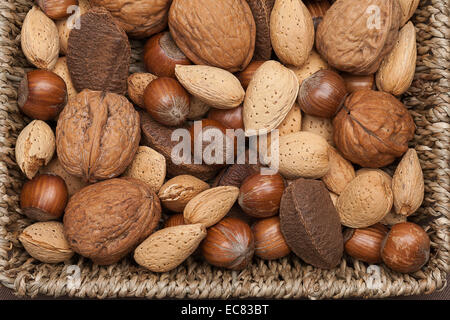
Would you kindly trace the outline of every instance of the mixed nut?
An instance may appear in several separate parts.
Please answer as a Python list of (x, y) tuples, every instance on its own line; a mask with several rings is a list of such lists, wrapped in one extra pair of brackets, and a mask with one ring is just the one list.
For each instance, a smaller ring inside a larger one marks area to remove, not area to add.
[[(214, 266), (237, 270), (247, 268), (254, 256), (271, 261), (293, 254), (314, 267), (328, 269), (338, 266), (344, 254), (369, 264), (383, 263), (396, 272), (417, 272), (430, 258), (430, 239), (422, 227), (406, 220), (420, 208), (424, 197), (424, 183), (419, 158), (410, 145), (415, 129), (413, 119), (399, 98), (411, 85), (416, 63), (415, 26), (409, 21), (419, 2), (415, 0), (220, 0), (146, 0), (135, 2), (92, 0), (39, 0), (26, 16), (21, 33), (22, 50), (30, 63), (38, 68), (25, 74), (18, 91), (18, 107), (31, 121), (19, 135), (16, 145), (16, 162), (26, 177), (20, 198), (21, 212), (35, 222), (24, 230), (19, 239), (28, 253), (41, 262), (56, 263), (68, 260), (76, 253), (102, 265), (113, 264), (132, 254), (137, 264), (154, 272), (169, 272), (191, 256), (203, 259)], [(173, 139), (182, 129), (189, 134), (187, 157), (195, 156), (197, 146), (209, 150), (212, 131), (223, 148), (215, 150), (212, 162), (202, 154), (200, 162), (178, 162), (178, 141)], [(145, 43), (142, 59), (147, 72), (129, 73), (132, 54), (129, 39), (137, 39)], [(270, 147), (270, 153), (251, 162), (254, 151), (250, 142), (254, 138)], [(267, 174), (268, 161), (278, 156), (278, 171)], [(393, 164), (397, 167), (392, 177), (382, 169)], [(78, 6), (75, 25), (69, 9)], [(230, 130), (242, 131), (242, 137), (230, 135)]]

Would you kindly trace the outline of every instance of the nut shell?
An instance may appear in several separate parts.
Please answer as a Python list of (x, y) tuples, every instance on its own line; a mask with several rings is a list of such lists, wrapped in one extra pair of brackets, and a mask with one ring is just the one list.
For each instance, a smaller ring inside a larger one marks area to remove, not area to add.
[(300, 86), (304, 80), (320, 70), (328, 69), (329, 67), (327, 62), (319, 55), (315, 49), (312, 49), (307, 60), (302, 66), (298, 67), (289, 65), (290, 66), (286, 66), (293, 71), (297, 77), (298, 81)]
[(259, 220), (252, 225), (252, 230), (254, 235), (255, 241), (255, 255), (261, 258), (266, 260), (270, 260), (279, 259), (288, 255), (291, 251), (286, 242), (281, 232), (280, 223), (280, 218), (277, 216)]
[(388, 228), (387, 228), (381, 224), (377, 224), (366, 228), (356, 229), (347, 229), (344, 234), (344, 244), (345, 252), (352, 257), (370, 264), (378, 264), (382, 262), (381, 253), (381, 245), (388, 232)]
[(154, 80), (158, 78), (158, 77), (150, 73), (134, 73), (129, 76), (127, 80), (128, 88), (128, 95), (132, 102), (138, 106), (144, 109), (144, 92), (147, 86)]
[(67, 89), (67, 100), (69, 100), (75, 97), (78, 93), (74, 87), (71, 79), (67, 64), (67, 57), (64, 56), (59, 58), (56, 63), (55, 66), (52, 71), (63, 79), (66, 85)]
[(329, 161), (330, 165), (329, 170), (322, 178), (322, 180), (325, 184), (329, 190), (339, 195), (345, 188), (356, 176), (355, 171), (352, 164), (348, 160), (344, 159), (336, 149), (332, 147), (329, 147)]
[(256, 35), (255, 48), (254, 53), (253, 60), (270, 60), (272, 53), (272, 48), (270, 36), (270, 17), (275, 1), (276, 0), (247, 0), (248, 5), (249, 5), (253, 15), (255, 21), (256, 29)]
[(302, 116), (302, 120), (301, 131), (313, 133), (318, 135), (324, 138), (331, 146), (335, 146), (333, 135), (334, 130), (333, 127), (332, 120), (328, 118), (317, 117), (305, 114)]
[(139, 115), (134, 109), (131, 103), (124, 97), (116, 94), (97, 91), (84, 90), (68, 103), (60, 115), (57, 126), (56, 133), (57, 149), (59, 160), (64, 169), (70, 174), (80, 177), (91, 182), (112, 178), (122, 174), (132, 161), (139, 146), (140, 136)]
[(64, 232), (70, 245), (74, 251), (92, 260), (95, 264), (104, 265), (116, 263), (130, 252), (141, 242), (151, 234), (156, 227), (161, 216), (161, 208), (159, 200), (155, 193), (143, 182), (132, 178), (121, 178), (108, 180), (91, 185), (81, 190), (70, 199), (64, 215)]

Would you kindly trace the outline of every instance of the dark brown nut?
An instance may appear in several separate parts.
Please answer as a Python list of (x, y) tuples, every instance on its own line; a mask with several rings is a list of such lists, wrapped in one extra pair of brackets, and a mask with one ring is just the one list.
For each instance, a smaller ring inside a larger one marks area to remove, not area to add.
[(329, 0), (303, 0), (303, 1), (305, 5), (308, 9), (311, 15), (314, 25), (316, 31), (317, 27), (322, 20), (324, 15), (330, 7), (331, 5)]
[(90, 0), (92, 6), (104, 7), (109, 10), (119, 24), (131, 38), (145, 38), (157, 33), (165, 29), (167, 25), (168, 13), (172, 0), (107, 0)]
[(328, 269), (336, 267), (339, 263), (343, 254), (343, 238), (339, 216), (333, 204), (328, 191), (325, 186), (321, 181), (300, 178), (291, 183), (285, 190), (281, 200), (280, 211), (280, 223), (282, 233), (288, 245), (294, 253), (307, 263), (319, 268)]
[(270, 15), (275, 2), (275, 0), (247, 0), (247, 4), (248, 3), (253, 14), (256, 26), (256, 36), (255, 49), (253, 59), (256, 60), (270, 60), (272, 53), (272, 49), (270, 37)]
[(386, 166), (405, 153), (408, 149), (408, 142), (414, 137), (415, 125), (411, 116), (406, 108), (400, 101), (390, 94), (371, 90), (360, 90), (355, 92), (346, 98), (344, 105), (333, 120), (334, 134), (334, 140), (338, 149), (346, 159), (363, 167), (372, 168), (377, 168)]
[(103, 8), (93, 8), (81, 16), (80, 21), (80, 28), (74, 28), (70, 33), (68, 43), (67, 64), (74, 87), (79, 92), (85, 89), (114, 92), (114, 93), (125, 94), (127, 90), (127, 80), (129, 69), (131, 54), (131, 50), (127, 35), (115, 22), (115, 20), (107, 10)]
[(121, 178), (108, 180), (91, 185), (81, 190), (70, 199), (66, 209), (63, 221), (64, 225), (64, 233), (70, 246), (74, 251), (100, 265), (114, 264), (124, 257), (153, 232), (161, 217), (161, 208), (159, 200), (155, 193), (144, 182), (131, 178)]
[(97, 91), (84, 90), (68, 103), (60, 114), (56, 130), (56, 142), (59, 161), (67, 173), (82, 178), (86, 181), (93, 182), (116, 177), (123, 173), (131, 163), (139, 146), (140, 136), (139, 115), (134, 109), (132, 105), (125, 97), (116, 94)]
[(189, 164), (184, 163), (176, 164), (172, 162), (172, 150), (180, 141), (172, 141), (172, 132), (177, 128), (173, 127), (171, 128), (163, 125), (152, 119), (150, 115), (146, 112), (141, 111), (140, 113), (142, 134), (142, 144), (150, 147), (160, 153), (166, 158), (167, 171), (168, 177), (173, 177), (185, 174), (192, 175), (202, 180), (208, 180), (214, 177), (220, 169), (220, 167), (216, 165), (196, 164), (193, 163)]
[(327, 11), (317, 29), (316, 38), (316, 47), (321, 56), (325, 58), (331, 66), (337, 69), (355, 74), (372, 74), (376, 72), (382, 60), (393, 48), (398, 37), (401, 17), (401, 8), (397, 0), (347, 0), (345, 1), (336, 1)]
[(243, 70), (250, 62), (254, 54), (256, 29), (254, 19), (249, 6), (245, 0), (223, 0), (219, 1), (201, 0), (174, 0), (169, 11), (169, 28), (173, 38), (178, 46), (189, 59), (198, 65), (208, 65), (221, 68), (233, 72)]

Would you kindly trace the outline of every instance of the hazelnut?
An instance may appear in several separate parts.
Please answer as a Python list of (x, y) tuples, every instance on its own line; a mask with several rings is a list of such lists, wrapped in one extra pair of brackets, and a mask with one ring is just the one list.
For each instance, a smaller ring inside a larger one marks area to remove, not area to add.
[(65, 81), (58, 75), (51, 71), (37, 69), (27, 73), (21, 82), (18, 91), (18, 105), (21, 111), (26, 115), (34, 119), (44, 120), (43, 121), (55, 119), (64, 107), (67, 101), (67, 87)]
[(218, 267), (222, 267), (233, 270), (242, 270), (250, 263), (254, 253), (254, 239), (252, 231), (249, 225), (243, 221), (237, 218), (227, 217), (208, 229), (206, 238), (203, 241), (201, 245), (201, 253), (208, 263)]
[(238, 78), (241, 83), (242, 87), (246, 90), (253, 76), (256, 71), (265, 61), (252, 61), (245, 69), (238, 74)]
[(178, 213), (171, 216), (165, 221), (164, 228), (176, 226), (180, 225), (184, 225), (184, 217), (182, 213)]
[(190, 101), (189, 95), (185, 89), (181, 86), (177, 80), (166, 77), (158, 78), (152, 81), (146, 88), (144, 92), (144, 104), (145, 108), (154, 119), (162, 124), (169, 126), (177, 126), (183, 124), (185, 121), (189, 112)]
[(252, 225), (252, 229), (255, 241), (255, 255), (263, 259), (270, 260), (278, 259), (284, 257), (290, 253), (291, 251), (286, 242), (281, 232), (280, 223), (280, 218), (277, 216), (259, 220)]
[(146, 43), (144, 50), (144, 64), (147, 71), (159, 77), (168, 77), (175, 78), (175, 67), (177, 64), (182, 65), (189, 65), (192, 63), (177, 46), (171, 37), (170, 32), (166, 31), (167, 32), (162, 32), (151, 37)]
[(51, 19), (56, 20), (62, 19), (68, 17), (71, 13), (68, 7), (74, 6), (78, 6), (78, 0), (37, 0), (37, 2), (42, 11)]
[(381, 224), (378, 223), (372, 226), (364, 228), (356, 229), (349, 228), (344, 233), (344, 248), (346, 253), (352, 257), (370, 264), (377, 264), (382, 262), (380, 248), (381, 250), (381, 244), (388, 232), (388, 228)]
[(244, 127), (242, 113), (242, 106), (231, 109), (219, 109), (213, 108), (209, 111), (208, 115), (208, 119), (216, 120), (226, 127), (232, 129), (236, 129), (234, 130), (240, 129), (244, 130)]
[(364, 90), (362, 89), (371, 90), (375, 89), (375, 78), (373, 74), (369, 75), (355, 75), (348, 73), (342, 72), (341, 76), (344, 80), (346, 88), (348, 92), (348, 93), (352, 93), (358, 90)]
[(283, 177), (278, 173), (271, 175), (264, 175), (260, 173), (255, 173), (244, 180), (240, 188), (240, 191), (238, 199), (238, 203), (245, 213), (253, 217), (260, 218), (264, 218), (272, 216), (279, 212), (281, 198), (285, 187)]
[(62, 216), (68, 200), (68, 190), (65, 182), (60, 176), (45, 174), (35, 176), (32, 180), (27, 181), (24, 185), (20, 195), (20, 208), (25, 215), (31, 219), (39, 221), (57, 220)]
[(381, 248), (381, 256), (383, 261), (388, 267), (394, 271), (404, 273), (412, 273), (421, 269), (428, 261), (430, 253), (430, 240), (428, 235), (419, 225), (409, 222), (403, 222), (393, 226), (383, 242)]

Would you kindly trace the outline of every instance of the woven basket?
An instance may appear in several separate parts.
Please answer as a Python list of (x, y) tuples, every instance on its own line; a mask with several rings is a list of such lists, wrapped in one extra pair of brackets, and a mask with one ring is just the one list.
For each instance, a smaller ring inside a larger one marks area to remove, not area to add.
[[(32, 4), (32, 0), (1, 0), (0, 5), (0, 220), (0, 283), (14, 290), (16, 294), (34, 296), (38, 294), (56, 296), (67, 295), (77, 297), (216, 298), (296, 298), (307, 297), (313, 299), (353, 297), (384, 297), (402, 295), (427, 294), (445, 287), (447, 273), (449, 269), (449, 164), (450, 160), (448, 148), (449, 132), (449, 42), (450, 37), (447, 0), (422, 0), (413, 20), (417, 29), (418, 55), (416, 74), (412, 86), (402, 99), (408, 107), (417, 125), (416, 135), (411, 144), (418, 152), (425, 178), (425, 199), (422, 207), (411, 220), (421, 224), (429, 234), (432, 242), (430, 262), (420, 271), (410, 275), (395, 273), (381, 265), (375, 275), (372, 267), (348, 257), (344, 258), (339, 266), (332, 270), (321, 270), (305, 264), (293, 255), (276, 261), (265, 261), (255, 258), (253, 264), (243, 271), (229, 271), (213, 267), (204, 262), (190, 258), (175, 270), (161, 274), (151, 273), (139, 267), (129, 258), (111, 266), (95, 266), (88, 260), (77, 256), (67, 263), (54, 265), (40, 263), (29, 256), (17, 239), (19, 234), (31, 221), (20, 214), (18, 200), (24, 178), (14, 160), (14, 149), (16, 138), (27, 121), (19, 112), (17, 105), (17, 87), (24, 74), (30, 67), (20, 49), (20, 33), (22, 22)], [(133, 64), (131, 72), (141, 71), (142, 44), (133, 41)], [(75, 270), (79, 270), (80, 286), (69, 283)]]

